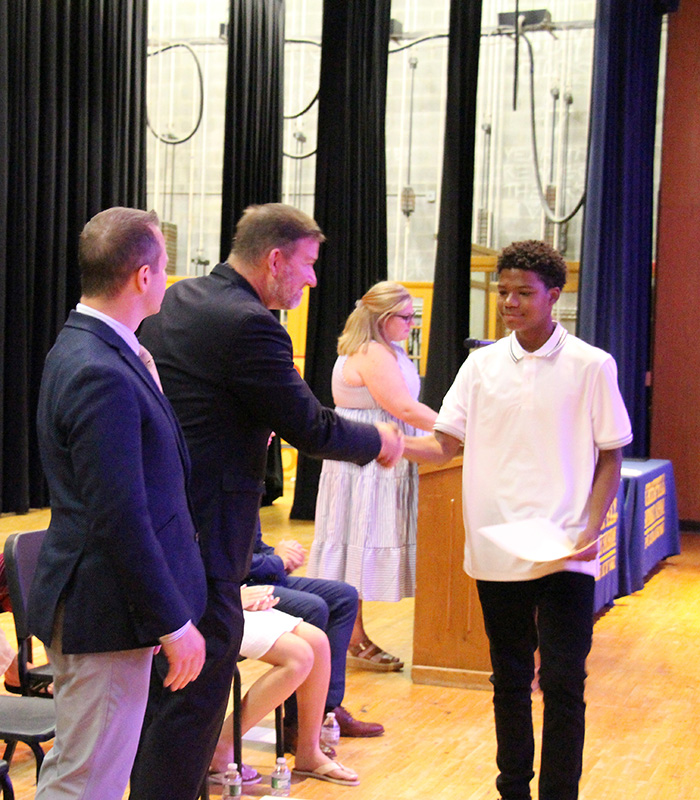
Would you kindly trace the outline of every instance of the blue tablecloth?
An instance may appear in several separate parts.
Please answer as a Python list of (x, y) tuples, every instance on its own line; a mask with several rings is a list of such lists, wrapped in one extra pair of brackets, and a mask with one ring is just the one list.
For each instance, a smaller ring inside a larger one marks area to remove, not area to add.
[(594, 609), (596, 613), (606, 606), (612, 604), (615, 597), (619, 595), (620, 567), (619, 549), (624, 540), (623, 525), (624, 490), (621, 482), (618, 492), (609, 509), (601, 529), (602, 537), (600, 560), (600, 571), (595, 584)]
[(624, 459), (622, 466), (622, 482), (624, 491), (623, 540), (620, 544), (619, 596), (643, 589), (645, 577), (658, 562), (669, 556), (680, 553), (680, 534), (673, 469), (670, 461), (659, 459)]

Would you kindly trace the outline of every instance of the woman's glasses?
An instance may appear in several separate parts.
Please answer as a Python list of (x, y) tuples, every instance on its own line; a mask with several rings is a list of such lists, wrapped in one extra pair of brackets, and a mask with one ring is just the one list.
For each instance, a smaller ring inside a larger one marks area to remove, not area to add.
[(391, 316), (396, 317), (401, 319), (405, 322), (408, 323), (412, 321), (414, 319), (415, 315), (414, 313), (407, 314), (403, 314), (395, 313)]

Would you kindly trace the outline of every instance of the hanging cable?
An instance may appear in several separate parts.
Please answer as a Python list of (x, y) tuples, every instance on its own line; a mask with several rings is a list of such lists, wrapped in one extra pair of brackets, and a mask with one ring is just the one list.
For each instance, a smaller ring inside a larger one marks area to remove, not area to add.
[(530, 64), (530, 105), (531, 127), (531, 137), (534, 169), (538, 193), (542, 209), (547, 219), (554, 224), (562, 224), (571, 220), (578, 212), (584, 204), (586, 195), (585, 189), (572, 211), (567, 215), (560, 217), (555, 216), (549, 206), (543, 188), (540, 170), (535, 124), (535, 96), (534, 73), (534, 57), (532, 45), (527, 36), (522, 32), (517, 35), (523, 38), (528, 48)]
[(305, 108), (299, 112), (294, 114), (288, 115), (284, 115), (283, 118), (285, 120), (292, 120), (300, 117), (306, 114), (313, 106), (317, 101), (319, 96), (320, 88), (319, 88), (313, 98)]
[(203, 118), (204, 98), (204, 86), (202, 70), (199, 60), (195, 52), (191, 46), (183, 42), (177, 42), (165, 46), (148, 54), (149, 58), (175, 48), (184, 48), (191, 54), (194, 60), (197, 71), (200, 91), (200, 98), (198, 116), (197, 121), (192, 131), (186, 136), (180, 139), (174, 138), (167, 134), (163, 135), (156, 132), (152, 126), (148, 114), (146, 110), (146, 121), (148, 128), (159, 141), (168, 145), (178, 145), (186, 142), (193, 137), (200, 127)]
[[(320, 89), (320, 85), (314, 96), (308, 104), (299, 112), (289, 115), (283, 115), (284, 121), (297, 119), (305, 115), (314, 105), (318, 100)], [(316, 154), (317, 148), (307, 154), (291, 154), (283, 151), (283, 157), (299, 161), (310, 157)], [(285, 45), (290, 44), (310, 44), (320, 48), (321, 44), (313, 40), (305, 39), (285, 39)]]
[(390, 48), (388, 51), (389, 55), (400, 52), (427, 41), (442, 38), (449, 38), (449, 34), (445, 33), (446, 34), (434, 34), (425, 36), (414, 40), (404, 45), (394, 48)]
[(286, 152), (283, 152), (283, 156), (287, 158), (299, 160), (305, 159), (311, 157), (317, 153), (317, 149), (315, 149), (308, 153), (299, 155), (295, 154), (290, 154)]
[[(311, 101), (300, 111), (294, 114), (282, 116), (284, 120), (292, 120), (300, 117), (306, 114), (318, 100), (320, 90), (320, 86)], [(320, 48), (321, 44), (313, 40), (305, 39), (285, 39), (285, 45), (290, 44), (310, 44)], [(288, 156), (292, 158), (296, 156)], [(305, 158), (309, 156), (301, 156)]]

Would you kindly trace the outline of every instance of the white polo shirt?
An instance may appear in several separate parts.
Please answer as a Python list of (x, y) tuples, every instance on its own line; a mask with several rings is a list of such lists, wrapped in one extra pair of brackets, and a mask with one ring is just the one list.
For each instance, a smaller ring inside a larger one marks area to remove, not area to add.
[(557, 561), (537, 564), (509, 555), (478, 533), (481, 526), (545, 517), (564, 529), (574, 542), (587, 523), (591, 489), (598, 451), (618, 448), (632, 441), (631, 424), (619, 391), (616, 365), (611, 355), (576, 338), (558, 324), (549, 340), (537, 352), (529, 353), (520, 346), (514, 333), (469, 355), (445, 397), (434, 428), (464, 442), (463, 509), (466, 536), (464, 570), (475, 579), (498, 581), (527, 580), (564, 570), (596, 573), (596, 562)]

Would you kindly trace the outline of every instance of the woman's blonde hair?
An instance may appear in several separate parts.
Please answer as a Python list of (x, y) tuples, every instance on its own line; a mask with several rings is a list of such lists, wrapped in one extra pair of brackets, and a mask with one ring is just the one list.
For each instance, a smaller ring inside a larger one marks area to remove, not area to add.
[(365, 350), (371, 341), (376, 341), (384, 346), (395, 355), (394, 351), (382, 332), (381, 323), (413, 300), (407, 289), (399, 283), (390, 281), (383, 281), (372, 286), (356, 304), (356, 308), (348, 317), (343, 332), (338, 340), (337, 351), (339, 355), (352, 355), (362, 348)]

